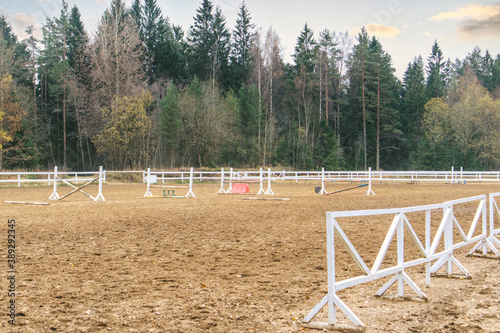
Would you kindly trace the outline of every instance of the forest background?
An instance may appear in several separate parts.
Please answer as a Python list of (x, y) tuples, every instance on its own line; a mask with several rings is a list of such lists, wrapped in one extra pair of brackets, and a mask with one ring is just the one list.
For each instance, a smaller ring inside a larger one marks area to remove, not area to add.
[(284, 62), (279, 36), (270, 28), (264, 32), (253, 24), (249, 8), (243, 1), (233, 30), (228, 25), (221, 9), (208, 0), (202, 0), (187, 33), (164, 16), (155, 0), (135, 0), (129, 9), (122, 0), (112, 0), (100, 19), (97, 29), (91, 36), (82, 23), (79, 9), (63, 0), (60, 16), (45, 19), (42, 39), (36, 40), (31, 26), (27, 30), (28, 39), (18, 40), (5, 16), (0, 18), (0, 169), (45, 169), (57, 165), (69, 170), (95, 170), (100, 164), (109, 169), (141, 169), (147, 167), (170, 169), (192, 166), (206, 168), (225, 166), (248, 168), (277, 166), (298, 169), (361, 170), (448, 170), (453, 166), (473, 170), (499, 170), (500, 159), (500, 54), (495, 56), (476, 47), (464, 59), (446, 60), (436, 40), (425, 61), (418, 55), (408, 65), (401, 81), (396, 77), (391, 58), (377, 38), (370, 36), (363, 28), (353, 41), (347, 32), (324, 30), (316, 35), (306, 23), (297, 39), (292, 64)]

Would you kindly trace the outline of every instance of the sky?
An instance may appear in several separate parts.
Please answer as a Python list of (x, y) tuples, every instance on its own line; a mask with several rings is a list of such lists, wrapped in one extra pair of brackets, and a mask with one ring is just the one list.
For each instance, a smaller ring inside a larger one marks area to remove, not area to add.
[[(317, 40), (320, 32), (325, 29), (338, 32), (348, 32), (354, 41), (361, 27), (365, 26), (369, 34), (377, 37), (381, 42), (384, 49), (391, 55), (397, 76), (402, 78), (407, 65), (417, 56), (421, 55), (425, 61), (430, 54), (433, 43), (436, 39), (446, 59), (464, 59), (477, 45), (484, 54), (487, 49), (495, 58), (500, 52), (500, 1), (428, 0), (353, 0), (349, 1), (329, 0), (246, 0), (245, 3), (257, 28), (262, 29), (263, 33), (272, 28), (280, 38), (284, 60), (293, 64), (292, 56), (298, 36), (306, 23), (313, 31)], [(3, 0), (0, 4), (0, 15), (4, 15), (10, 23), (16, 35), (21, 39), (25, 38), (25, 28), (32, 24), (41, 36), (41, 27), (45, 21), (45, 17), (58, 17), (61, 9), (61, 0)], [(163, 14), (173, 24), (182, 26), (187, 34), (202, 0), (156, 0)], [(109, 7), (111, 0), (67, 0), (70, 8), (76, 5), (80, 10), (85, 27), (91, 36), (95, 33), (98, 22), (105, 9)], [(219, 6), (226, 18), (228, 27), (233, 30), (242, 0), (212, 0), (214, 7)], [(125, 0), (128, 6), (133, 0)]]

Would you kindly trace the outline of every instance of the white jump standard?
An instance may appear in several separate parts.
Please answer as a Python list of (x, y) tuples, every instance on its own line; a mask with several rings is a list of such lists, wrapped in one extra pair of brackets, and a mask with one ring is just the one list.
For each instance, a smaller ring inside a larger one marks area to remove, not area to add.
[[(154, 198), (187, 198), (191, 197), (194, 198), (195, 196), (192, 189), (193, 187), (193, 168), (191, 167), (190, 171), (189, 186), (169, 185), (152, 185), (157, 182), (157, 175), (152, 174), (150, 168), (148, 168), (147, 173), (146, 179), (147, 183), (147, 190), (144, 197), (149, 198), (147, 197)], [(151, 188), (164, 188), (163, 192), (163, 196), (154, 196), (151, 191)], [(175, 195), (175, 189), (188, 189), (188, 193), (184, 196)], [(168, 188), (172, 190), (164, 190)]]

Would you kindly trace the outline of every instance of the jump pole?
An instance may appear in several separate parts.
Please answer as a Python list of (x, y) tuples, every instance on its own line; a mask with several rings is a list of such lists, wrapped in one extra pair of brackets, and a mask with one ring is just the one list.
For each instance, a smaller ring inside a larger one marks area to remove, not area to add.
[(144, 196), (145, 197), (152, 197), (153, 195), (150, 189), (150, 173), (151, 171), (149, 167), (147, 170), (146, 178), (147, 182), (147, 190)]
[(224, 168), (222, 168), (221, 171), (221, 187), (219, 191), (218, 190), (218, 194), (224, 194), (227, 192), (224, 189)]
[(230, 168), (229, 183), (229, 187), (227, 191), (224, 193), (230, 194), (228, 193), (232, 193), (232, 189), (233, 173), (233, 168)]
[(322, 169), (321, 182), (322, 188), (319, 194), (322, 195), (328, 194), (328, 193), (325, 189), (325, 184), (324, 186), (325, 180), (325, 171), (323, 166)]
[(268, 187), (266, 193), (265, 191), (265, 195), (274, 195), (274, 193), (271, 188), (271, 170), (272, 169), (268, 168)]
[(190, 197), (194, 198), (195, 196), (192, 190), (193, 182), (193, 167), (191, 167), (190, 170), (189, 188), (189, 190), (185, 197), (187, 198)]
[(260, 189), (258, 193), (257, 194), (257, 195), (261, 195), (261, 194), (265, 195), (266, 193), (263, 188), (263, 168), (260, 168), (260, 177), (259, 175), (260, 181)]
[(99, 202), (104, 202), (106, 201), (102, 193), (102, 186), (103, 182), (105, 179), (105, 171), (103, 171), (103, 167), (101, 165), (99, 168), (99, 180), (98, 191), (98, 195), (96, 196), (94, 201)]
[(53, 192), (51, 196), (50, 195), (49, 200), (59, 200), (60, 198), (57, 191), (57, 176), (58, 168), (56, 165), (54, 168), (54, 179)]
[(368, 184), (369, 187), (367, 193), (366, 191), (365, 195), (375, 195), (375, 194), (372, 190), (372, 169), (373, 168), (369, 167), (368, 180), (369, 183)]

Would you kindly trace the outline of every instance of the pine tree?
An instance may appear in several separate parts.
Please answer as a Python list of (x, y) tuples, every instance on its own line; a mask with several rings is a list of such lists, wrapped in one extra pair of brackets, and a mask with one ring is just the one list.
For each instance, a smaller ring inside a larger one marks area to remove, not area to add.
[[(345, 121), (347, 132), (357, 165), (359, 147), (362, 146), (363, 156), (364, 171), (368, 169), (368, 123), (372, 123), (372, 114), (368, 112), (370, 108), (369, 101), (370, 93), (367, 88), (373, 78), (370, 75), (370, 59), (369, 40), (367, 32), (364, 27), (357, 37), (357, 43), (354, 47), (349, 60), (349, 68), (348, 72), (349, 80), (349, 94), (351, 110), (349, 117)], [(360, 120), (362, 125), (362, 136), (361, 143), (357, 136), (359, 132), (358, 127)]]
[[(373, 37), (369, 45), (371, 56), (371, 67), (373, 80), (371, 89), (374, 93), (372, 95), (373, 100), (372, 104), (376, 115), (376, 169), (380, 171), (381, 163), (381, 158), (386, 166), (399, 167), (396, 163), (397, 159), (393, 158), (399, 149), (402, 138), (401, 124), (398, 110), (399, 106), (399, 87), (398, 82), (394, 74), (395, 70), (392, 66), (391, 56), (384, 51), (378, 39)], [(387, 155), (387, 159), (383, 159), (382, 152)]]
[(250, 78), (252, 67), (252, 55), (251, 53), (252, 41), (254, 37), (253, 29), (255, 29), (255, 24), (251, 23), (251, 16), (244, 2), (243, 2), (237, 17), (236, 26), (233, 32), (233, 40), (230, 57), (231, 61), (230, 69), (231, 73), (231, 79), (230, 86), (234, 89), (239, 89), (243, 84), (247, 84)]
[(295, 62), (295, 65), (297, 72), (300, 72), (301, 68), (304, 67), (306, 73), (311, 73), (314, 71), (317, 54), (316, 42), (314, 38), (314, 33), (306, 23), (297, 40), (295, 48), (295, 52), (292, 56)]
[(438, 98), (443, 96), (445, 92), (444, 90), (445, 86), (444, 77), (444, 69), (443, 54), (436, 40), (432, 47), (431, 55), (428, 57), (427, 72), (427, 78), (426, 91), (428, 99), (434, 98)]
[(173, 83), (169, 83), (164, 97), (161, 99), (160, 104), (161, 112), (160, 110), (159, 124), (162, 142), (164, 143), (165, 151), (165, 162), (169, 163), (171, 168), (175, 167), (176, 157), (176, 152), (178, 148), (180, 140), (181, 120), (181, 112), (179, 104), (179, 100), (178, 91), (176, 87)]
[(230, 41), (230, 34), (229, 30), (226, 26), (226, 20), (219, 6), (218, 8), (217, 6), (211, 27), (212, 35), (212, 43), (210, 51), (211, 73), (212, 87), (214, 88), (217, 82), (222, 83), (222, 86), (227, 87), (228, 85), (228, 64), (230, 48), (229, 49)]
[(213, 37), (211, 31), (213, 24), (213, 5), (211, 1), (207, 0), (204, 0), (197, 10), (197, 14), (194, 18), (195, 22), (190, 29), (188, 39), (189, 46), (188, 67), (189, 73), (191, 77), (197, 76), (199, 80), (204, 81), (210, 78), (211, 70), (212, 68), (211, 55), (213, 43)]
[(52, 141), (51, 147), (55, 147), (57, 151), (51, 151), (53, 162), (67, 167), (67, 139), (68, 135), (67, 130), (68, 126), (67, 119), (68, 104), (67, 103), (68, 85), (71, 70), (68, 56), (70, 36), (69, 11), (67, 2), (63, 0), (60, 16), (52, 19), (46, 17), (46, 22), (43, 29), (45, 46), (41, 56), (42, 65), (45, 69), (46, 80), (45, 92), (48, 99), (44, 100), (50, 108), (46, 112), (46, 116), (49, 120), (49, 123), (54, 122), (59, 126), (54, 126), (57, 132), (52, 132), (51, 140)]
[(427, 101), (425, 86), (424, 64), (421, 56), (414, 59), (408, 66), (404, 74), (403, 81), (402, 104), (402, 115), (403, 129), (406, 140), (406, 150), (407, 158), (412, 159), (412, 152), (415, 152), (423, 134), (422, 129), (422, 121), (426, 103)]

